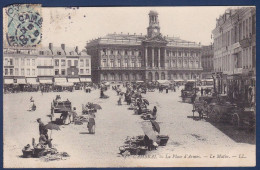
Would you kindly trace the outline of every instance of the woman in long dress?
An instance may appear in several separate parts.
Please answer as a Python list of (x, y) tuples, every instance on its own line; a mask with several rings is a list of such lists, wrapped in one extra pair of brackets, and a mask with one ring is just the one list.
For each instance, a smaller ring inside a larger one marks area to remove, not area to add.
[(87, 127), (90, 134), (95, 134), (95, 113), (90, 113), (89, 116), (88, 123)]

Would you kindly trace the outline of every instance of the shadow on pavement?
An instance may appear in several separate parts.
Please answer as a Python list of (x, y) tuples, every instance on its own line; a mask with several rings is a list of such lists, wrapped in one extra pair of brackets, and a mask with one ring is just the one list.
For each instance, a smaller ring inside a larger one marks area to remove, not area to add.
[(233, 125), (222, 123), (216, 123), (208, 122), (210, 123), (226, 135), (233, 140), (238, 143), (245, 143), (252, 144), (256, 144), (255, 136), (255, 131), (251, 131), (247, 129), (237, 129), (232, 126)]

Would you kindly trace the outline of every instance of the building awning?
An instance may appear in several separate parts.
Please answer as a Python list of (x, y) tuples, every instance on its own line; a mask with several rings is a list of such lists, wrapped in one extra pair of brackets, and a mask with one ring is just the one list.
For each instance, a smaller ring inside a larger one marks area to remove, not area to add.
[(79, 79), (80, 78), (68, 78), (68, 82), (76, 83), (80, 82)]
[(213, 82), (213, 79), (205, 79), (205, 81), (209, 82)]
[(158, 83), (163, 84), (171, 84), (171, 82), (167, 80), (157, 80)]
[(80, 82), (92, 82), (91, 79), (92, 78), (80, 78)]
[(38, 82), (37, 82), (36, 78), (27, 78), (26, 81), (27, 79), (27, 84), (29, 84), (36, 85), (40, 83)]
[(195, 80), (191, 79), (189, 80), (186, 81), (188, 82), (195, 82)]
[(183, 82), (185, 80), (180, 79), (176, 79), (173, 81), (178, 82)]
[(14, 82), (14, 80), (12, 79), (4, 79), (4, 84), (13, 84)]
[(52, 84), (52, 82), (53, 84), (52, 79), (41, 79), (38, 81), (42, 84)]
[(73, 83), (71, 82), (55, 82), (55, 85), (60, 86), (66, 87), (73, 86)]
[(65, 78), (56, 78), (54, 79), (55, 83), (60, 83), (67, 82), (67, 79)]
[(17, 84), (26, 84), (26, 80), (23, 78), (18, 78), (17, 80)]

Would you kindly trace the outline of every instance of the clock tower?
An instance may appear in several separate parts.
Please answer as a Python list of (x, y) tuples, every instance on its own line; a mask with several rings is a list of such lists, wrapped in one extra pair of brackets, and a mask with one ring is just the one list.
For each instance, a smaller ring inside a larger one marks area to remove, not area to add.
[(158, 17), (158, 13), (155, 11), (150, 11), (149, 16), (149, 27), (147, 29), (147, 33), (148, 37), (153, 37), (160, 34), (160, 29)]

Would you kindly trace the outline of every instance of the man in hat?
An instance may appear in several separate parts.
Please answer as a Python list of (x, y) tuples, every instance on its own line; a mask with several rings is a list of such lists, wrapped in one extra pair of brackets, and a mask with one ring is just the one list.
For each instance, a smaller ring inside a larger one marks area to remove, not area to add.
[(41, 134), (39, 135), (44, 134), (45, 128), (45, 126), (41, 120), (41, 118), (38, 118), (37, 121), (39, 124), (39, 134)]

